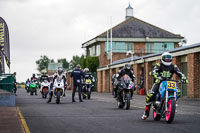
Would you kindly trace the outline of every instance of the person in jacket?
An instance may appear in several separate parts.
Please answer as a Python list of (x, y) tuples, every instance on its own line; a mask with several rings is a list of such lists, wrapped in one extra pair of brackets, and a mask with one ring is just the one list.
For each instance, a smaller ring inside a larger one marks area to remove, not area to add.
[(71, 77), (73, 78), (73, 87), (72, 98), (72, 102), (76, 102), (74, 98), (75, 98), (75, 94), (77, 87), (78, 89), (79, 97), (79, 101), (82, 102), (83, 102), (82, 98), (81, 97), (82, 81), (82, 80), (85, 76), (84, 72), (80, 69), (80, 65), (78, 64), (74, 70), (72, 72), (70, 76)]
[[(175, 73), (183, 82), (184, 83), (188, 83), (188, 81), (183, 73), (182, 74), (177, 66), (178, 65), (173, 65), (172, 62), (172, 55), (170, 53), (166, 52), (164, 52), (161, 56), (161, 63), (157, 63), (152, 72), (151, 73), (151, 74), (154, 78), (154, 83), (152, 87), (151, 91), (146, 97), (146, 104), (144, 113), (142, 117), (143, 120), (146, 120), (149, 116), (150, 109), (151, 105), (151, 102), (155, 100), (156, 96), (156, 95), (158, 92), (159, 87), (161, 82), (162, 81), (166, 79), (172, 79), (173, 74)], [(180, 98), (180, 89), (177, 90), (179, 91), (178, 94)]]

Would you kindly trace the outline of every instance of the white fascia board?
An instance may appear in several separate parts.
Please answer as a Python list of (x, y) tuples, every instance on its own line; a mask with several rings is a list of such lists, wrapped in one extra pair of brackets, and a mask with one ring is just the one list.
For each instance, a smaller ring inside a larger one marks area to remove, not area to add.
[(196, 48), (189, 49), (181, 51), (176, 52), (172, 52), (172, 55), (175, 56), (187, 55), (188, 54), (200, 52), (200, 47), (196, 47)]
[(97, 73), (98, 71), (109, 70), (109, 67), (107, 66), (100, 68), (97, 69)]
[[(170, 39), (166, 38), (151, 38), (147, 39), (143, 38), (112, 38), (112, 41), (116, 41), (131, 42), (179, 42), (182, 40), (180, 39), (174, 39), (172, 38), (173, 39), (168, 38)], [(98, 38), (95, 40), (100, 41), (107, 41), (107, 38)], [(110, 38), (108, 38), (108, 41), (110, 41)]]
[(88, 46), (97, 42), (97, 39), (93, 39), (89, 41), (85, 43), (84, 43), (82, 47), (85, 48)]
[[(176, 39), (170, 38), (172, 39), (168, 38), (148, 38), (150, 39), (142, 38), (112, 38), (113, 43), (114, 42), (118, 42), (116, 41), (121, 42), (179, 42), (182, 40), (180, 39)], [(97, 42), (106, 42), (107, 40), (107, 38), (96, 38), (94, 39), (93, 39), (83, 44), (83, 48), (88, 47), (88, 46), (93, 44)], [(108, 38), (108, 41), (110, 41), (110, 38)]]

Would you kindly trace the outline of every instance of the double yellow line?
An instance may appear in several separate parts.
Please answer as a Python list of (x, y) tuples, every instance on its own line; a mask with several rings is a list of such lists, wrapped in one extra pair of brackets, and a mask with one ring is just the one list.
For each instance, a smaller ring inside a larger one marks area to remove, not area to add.
[(17, 107), (17, 111), (21, 121), (24, 129), (25, 131), (25, 133), (30, 133), (30, 131), (24, 118), (19, 108), (20, 107)]

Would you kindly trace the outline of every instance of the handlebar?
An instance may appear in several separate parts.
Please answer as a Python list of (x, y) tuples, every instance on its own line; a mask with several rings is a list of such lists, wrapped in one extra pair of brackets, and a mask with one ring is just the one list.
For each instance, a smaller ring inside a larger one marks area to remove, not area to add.
[(182, 80), (178, 80), (168, 79), (164, 79), (161, 77), (157, 77), (159, 78), (155, 78), (161, 80), (162, 81), (166, 80), (167, 81), (172, 81), (176, 82), (181, 83), (184, 81)]

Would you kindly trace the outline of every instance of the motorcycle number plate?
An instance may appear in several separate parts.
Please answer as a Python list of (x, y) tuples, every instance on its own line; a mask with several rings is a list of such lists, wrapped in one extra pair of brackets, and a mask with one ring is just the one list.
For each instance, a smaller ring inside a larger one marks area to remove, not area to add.
[(172, 81), (167, 81), (167, 85), (169, 89), (175, 89), (176, 87), (176, 82)]

